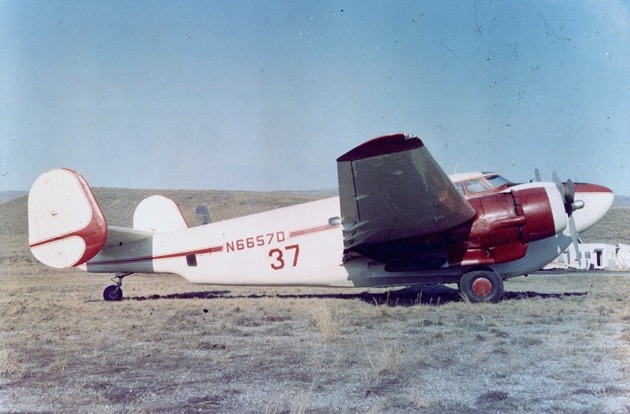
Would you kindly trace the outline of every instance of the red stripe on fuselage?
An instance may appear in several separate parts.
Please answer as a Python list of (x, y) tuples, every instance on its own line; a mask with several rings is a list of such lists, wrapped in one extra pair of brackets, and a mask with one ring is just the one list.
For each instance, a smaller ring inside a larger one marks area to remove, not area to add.
[(289, 232), (289, 237), (296, 237), (300, 236), (314, 233), (328, 230), (337, 228), (339, 226), (337, 225), (332, 225), (328, 224), (326, 225), (313, 227), (305, 229), (299, 230), (297, 230)]
[[(169, 253), (156, 256), (144, 256), (133, 258), (104, 261), (90, 261), (89, 265), (107, 265), (129, 263), (134, 263), (146, 261), (169, 259), (180, 257), (184, 257), (191, 254), (210, 254), (223, 252), (225, 246), (221, 245), (208, 248), (188, 251)], [(318, 226), (289, 232), (289, 237), (292, 238), (337, 228), (340, 225), (335, 225), (325, 224), (327, 225)]]

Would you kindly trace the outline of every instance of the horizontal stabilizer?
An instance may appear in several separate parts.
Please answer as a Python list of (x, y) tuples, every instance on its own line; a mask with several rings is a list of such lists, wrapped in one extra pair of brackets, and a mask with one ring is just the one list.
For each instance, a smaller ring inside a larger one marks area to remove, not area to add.
[(29, 245), (32, 253), (40, 262), (55, 268), (69, 268), (85, 263), (97, 254), (103, 247), (107, 238), (107, 223), (97, 202), (85, 179), (76, 172), (68, 169), (55, 169), (42, 174), (34, 183), (29, 193), (28, 204)]
[(133, 228), (137, 230), (152, 232), (168, 232), (182, 230), (186, 230), (188, 226), (179, 208), (174, 201), (166, 197), (158, 195), (154, 195), (143, 200), (137, 207), (134, 213), (133, 220)]
[(106, 239), (105, 249), (113, 247), (119, 247), (125, 244), (129, 244), (137, 242), (143, 240), (151, 238), (154, 233), (139, 230), (121, 227), (113, 226), (108, 226), (107, 241)]

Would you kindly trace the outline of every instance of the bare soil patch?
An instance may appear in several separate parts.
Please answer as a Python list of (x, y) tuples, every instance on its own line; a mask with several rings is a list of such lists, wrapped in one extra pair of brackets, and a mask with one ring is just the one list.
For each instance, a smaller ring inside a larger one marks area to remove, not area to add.
[(471, 304), (461, 301), (454, 287), (385, 290), (217, 287), (191, 285), (173, 275), (135, 275), (125, 279), (125, 301), (110, 304), (101, 299), (102, 288), (108, 284), (107, 276), (86, 274), (79, 271), (55, 272), (36, 264), (3, 265), (0, 292), (0, 412), (317, 412), (497, 412), (589, 412), (614, 413), (630, 411), (630, 275), (611, 273), (540, 274), (506, 281), (507, 299), (499, 304)]

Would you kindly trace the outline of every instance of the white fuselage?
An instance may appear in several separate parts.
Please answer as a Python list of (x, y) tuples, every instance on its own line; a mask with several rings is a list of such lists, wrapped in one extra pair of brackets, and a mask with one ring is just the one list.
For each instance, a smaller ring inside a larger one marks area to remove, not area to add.
[(301, 285), (324, 286), (355, 286), (343, 264), (343, 240), (341, 227), (339, 223), (339, 197), (325, 199), (172, 232), (155, 233), (152, 237), (119, 247), (111, 247), (104, 250), (82, 267), (91, 272), (141, 272), (174, 273), (180, 275), (192, 283), (243, 285)]
[[(423, 284), (423, 276), (461, 272), (461, 268), (449, 268), (447, 263), (442, 269), (418, 272), (385, 272), (383, 264), (361, 256), (344, 259), (344, 246), (338, 196), (182, 230), (156, 233), (139, 241), (107, 247), (80, 268), (88, 271), (101, 273), (116, 272), (122, 273), (141, 272), (172, 273), (180, 275), (192, 283), (226, 285), (288, 285), (348, 287)], [(549, 238), (530, 243), (525, 256), (515, 261), (491, 266), (505, 278), (526, 274), (539, 269), (550, 262), (570, 245), (571, 238), (566, 230)], [(599, 200), (587, 193), (576, 197), (588, 198), (591, 208), (575, 212), (574, 216), (581, 232), (601, 218), (596, 211)], [(580, 220), (581, 215), (588, 216), (588, 223)], [(610, 200), (600, 201), (606, 205)]]

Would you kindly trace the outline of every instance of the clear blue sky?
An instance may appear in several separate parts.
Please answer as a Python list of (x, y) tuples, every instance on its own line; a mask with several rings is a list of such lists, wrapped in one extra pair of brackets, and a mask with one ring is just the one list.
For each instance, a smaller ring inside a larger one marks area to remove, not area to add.
[(446, 172), (483, 170), (496, 171), (515, 181), (532, 179), (535, 166), (548, 178), (555, 169), (561, 177), (607, 185), (618, 194), (630, 195), (630, 2), (624, 1), (485, 1), (268, 1), (0, 1), (0, 190), (27, 190), (40, 173), (60, 165), (80, 171), (93, 186), (157, 188), (271, 190), (311, 190), (337, 187), (335, 158), (372, 137), (402, 131), (419, 135)]

